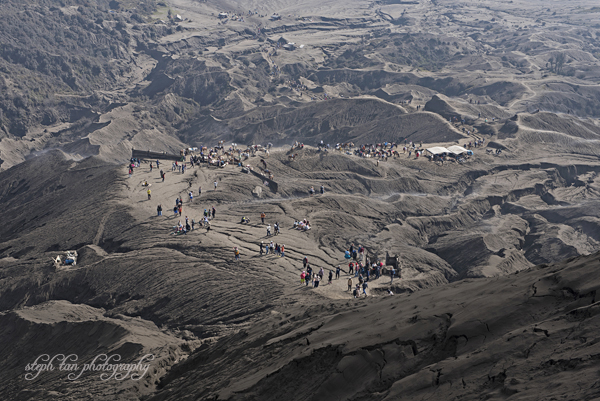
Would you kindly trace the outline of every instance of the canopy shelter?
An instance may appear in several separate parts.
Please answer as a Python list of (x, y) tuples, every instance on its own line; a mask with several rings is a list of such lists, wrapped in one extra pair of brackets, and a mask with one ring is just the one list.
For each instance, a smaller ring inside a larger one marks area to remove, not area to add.
[(446, 153), (453, 153), (447, 149), (443, 147), (433, 147), (426, 149), (426, 150), (433, 155), (441, 155)]
[(460, 146), (456, 145), (452, 146), (451, 145), (448, 149), (450, 152), (456, 155), (464, 154), (468, 154), (469, 152), (468, 150)]

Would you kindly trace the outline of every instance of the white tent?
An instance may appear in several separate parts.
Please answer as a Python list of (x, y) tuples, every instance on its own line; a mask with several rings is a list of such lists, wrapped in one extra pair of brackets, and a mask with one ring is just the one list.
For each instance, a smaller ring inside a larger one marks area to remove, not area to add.
[(454, 154), (457, 155), (468, 153), (468, 150), (460, 146), (455, 145), (448, 148), (448, 150)]
[(434, 155), (440, 155), (446, 153), (451, 153), (449, 150), (443, 147), (434, 147), (426, 149), (429, 152)]

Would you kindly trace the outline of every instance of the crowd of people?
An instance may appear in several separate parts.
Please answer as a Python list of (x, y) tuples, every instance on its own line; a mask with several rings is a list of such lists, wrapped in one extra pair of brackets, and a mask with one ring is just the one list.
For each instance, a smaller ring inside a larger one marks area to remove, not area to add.
[[(348, 289), (354, 297), (367, 296), (368, 282), (380, 278), (382, 265), (380, 261), (370, 264), (367, 257), (365, 262), (364, 248), (351, 246), (347, 253), (353, 261), (349, 263), (348, 278), (349, 282)], [(173, 225), (171, 235), (186, 235), (202, 226), (210, 231), (211, 220), (215, 219), (216, 211), (214, 206), (204, 209), (201, 219), (184, 215), (184, 204), (183, 197), (177, 196), (173, 208), (173, 217), (178, 223)], [(228, 151), (233, 154), (238, 149), (234, 143), (227, 151), (221, 142), (216, 146), (209, 149), (205, 147), (181, 150), (182, 161), (172, 162), (172, 172), (185, 174), (188, 167), (193, 168), (204, 161), (205, 156), (213, 157), (221, 155)], [(327, 271), (322, 267), (314, 273), (305, 256), (304, 261), (304, 269), (301, 275), (301, 283), (316, 288), (323, 284), (322, 281), (327, 280), (327, 284), (332, 284), (334, 279), (340, 279), (342, 270), (341, 265)], [(285, 245), (270, 240), (261, 242), (259, 248), (259, 256), (273, 255), (281, 258), (285, 257)], [(398, 145), (390, 143), (366, 145), (361, 146), (363, 152), (375, 153), (389, 151)], [(262, 212), (260, 216), (261, 223), (266, 226), (266, 233), (267, 237), (277, 236), (280, 232), (280, 225), (277, 220), (272, 226), (266, 220), (266, 213)], [(292, 228), (301, 231), (311, 230), (310, 222), (306, 219), (294, 221)], [(196, 197), (194, 191), (188, 188), (187, 194), (189, 206), (193, 205), (202, 194), (202, 187), (199, 185)], [(137, 159), (132, 159), (129, 166), (130, 174), (141, 165), (141, 161)], [(149, 181), (143, 180), (141, 184), (147, 188), (148, 200), (152, 200)], [(233, 247), (234, 260), (241, 260), (241, 253), (239, 247)], [(157, 216), (163, 216), (163, 204), (159, 203), (156, 208)], [(249, 154), (260, 150), (261, 146), (255, 146), (245, 149)], [(164, 182), (165, 172), (160, 169), (160, 177)], [(243, 216), (241, 223), (249, 223), (249, 219)], [(161, 168), (160, 160), (156, 160), (156, 169)], [(214, 180), (214, 190), (217, 190), (218, 180)], [(321, 185), (320, 193), (325, 194), (325, 188)], [(315, 189), (311, 186), (310, 195), (315, 194)], [(295, 145), (302, 148), (302, 144), (296, 143)], [(150, 171), (153, 171), (152, 161)], [(340, 149), (348, 146), (339, 146)], [(185, 161), (189, 156), (189, 162)], [(197, 210), (196, 206), (191, 210)]]
[[(368, 296), (367, 291), (370, 281), (380, 279), (384, 263), (378, 260), (370, 261), (363, 246), (356, 247), (352, 243), (347, 251), (345, 251), (345, 259), (351, 259), (348, 265), (347, 280), (347, 292), (351, 293), (354, 298), (358, 298), (364, 296)], [(320, 283), (324, 280), (325, 270), (321, 267), (318, 272), (314, 272), (310, 264), (307, 255), (303, 259), (303, 266), (300, 275), (300, 283), (304, 286), (311, 286), (318, 289)], [(400, 272), (393, 267), (389, 270), (390, 280), (390, 286), (393, 282), (394, 278), (400, 276)], [(340, 279), (342, 270), (339, 264), (335, 270), (335, 280)], [(332, 284), (334, 277), (333, 269), (329, 269), (328, 274), (328, 284)], [(387, 293), (393, 295), (391, 288)]]
[(311, 229), (310, 224), (308, 220), (306, 219), (304, 219), (300, 221), (294, 221), (293, 226), (294, 229), (302, 231), (307, 231)]
[(285, 257), (285, 245), (283, 244), (273, 243), (275, 242), (271, 241), (266, 244), (262, 240), (259, 247), (259, 256), (267, 255), (272, 254), (270, 255), (275, 255), (281, 257)]

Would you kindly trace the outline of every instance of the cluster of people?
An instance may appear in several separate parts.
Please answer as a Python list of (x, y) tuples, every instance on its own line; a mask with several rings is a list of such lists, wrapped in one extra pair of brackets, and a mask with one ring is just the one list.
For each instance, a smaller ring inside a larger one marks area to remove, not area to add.
[(326, 93), (325, 92), (322, 96), (320, 95), (316, 95), (311, 97), (312, 102), (313, 101), (318, 100), (329, 100), (333, 97), (330, 96)]
[(128, 169), (129, 167), (129, 176), (133, 175), (134, 169), (140, 167), (140, 164), (141, 162), (139, 158), (131, 158), (129, 164)]
[(180, 173), (185, 173), (186, 169), (186, 163), (184, 162), (180, 162), (176, 161), (172, 163), (172, 172), (178, 171)]
[[(185, 227), (183, 224), (180, 219), (178, 222), (176, 226), (174, 226), (175, 231), (171, 234), (179, 235), (180, 234), (186, 234), (190, 231), (194, 229), (193, 228), (190, 224), (188, 217), (186, 215), (185, 222)], [(193, 225), (193, 221), (192, 219), (192, 223)]]
[(365, 252), (365, 248), (361, 245), (359, 245), (356, 248), (352, 242), (350, 246), (345, 252), (345, 258), (348, 259), (353, 259), (354, 261), (358, 261), (358, 259), (362, 259), (363, 256)]
[(213, 207), (212, 207), (208, 209), (204, 209), (203, 216), (203, 223), (207, 228), (207, 230), (210, 230), (210, 219), (214, 219), (216, 215), (216, 210), (213, 205)]
[(302, 97), (303, 91), (307, 91), (308, 87), (300, 82), (300, 80), (287, 80), (285, 84), (289, 86), (289, 88), (298, 92), (300, 97)]
[[(202, 219), (197, 222), (193, 219), (189, 219), (188, 216), (185, 216), (185, 225), (179, 220), (178, 224), (174, 226), (174, 230), (173, 234), (187, 234), (187, 232), (194, 230), (196, 224), (206, 227), (207, 231), (211, 230), (210, 229), (210, 223), (209, 219), (214, 218), (216, 214), (216, 210), (213, 205), (213, 207), (209, 209), (204, 209), (204, 213)], [(182, 217), (183, 207), (183, 201), (181, 197), (177, 197), (173, 209), (174, 216)], [(157, 207), (157, 215), (162, 216), (163, 207), (161, 203)], [(190, 191), (190, 202), (193, 198), (192, 191)]]
[(174, 214), (175, 216), (179, 215), (181, 218), (183, 207), (183, 203), (182, 199), (178, 197), (177, 199), (176, 197), (175, 205), (173, 209)]
[[(311, 186), (309, 189), (309, 196), (313, 196), (316, 192), (314, 186)], [(320, 193), (323, 194), (325, 193), (325, 188), (322, 184), (320, 188)]]
[(193, 148), (184, 151), (186, 156), (189, 154), (191, 167), (205, 163), (209, 166), (214, 166), (223, 167), (231, 163), (238, 163), (241, 159), (241, 154), (245, 151), (238, 148), (237, 143), (232, 143), (227, 150), (225, 147), (224, 141), (220, 141), (215, 147), (200, 146), (199, 148)]
[(473, 147), (475, 148), (484, 146), (485, 142), (485, 137), (484, 139), (472, 141), (468, 141), (470, 142), (464, 144), (464, 146), (466, 149), (470, 149)]
[(381, 275), (381, 270), (383, 267), (383, 262), (376, 262), (370, 265), (370, 264), (366, 262), (364, 266), (362, 262), (349, 262), (349, 274), (353, 275), (359, 279), (359, 282), (365, 281), (366, 283), (374, 274), (375, 279), (379, 279)]
[[(357, 283), (352, 293), (354, 298), (360, 298), (363, 294), (366, 298), (367, 297), (367, 293), (366, 291), (368, 287), (368, 285), (366, 281), (362, 282)], [(352, 287), (352, 280), (350, 277), (348, 280), (348, 285), (349, 289), (348, 290), (350, 291)], [(361, 293), (361, 285), (362, 286), (362, 295)]]
[(269, 237), (273, 235), (278, 235), (280, 232), (279, 222), (275, 222), (273, 228), (273, 232), (270, 224), (267, 225), (266, 230), (266, 236)]
[[(303, 270), (300, 276), (301, 280), (301, 284), (308, 286), (310, 283), (313, 288), (318, 288), (319, 284), (323, 279), (324, 275), (324, 269), (321, 267), (318, 273), (313, 273), (312, 267), (307, 263), (307, 259), (305, 256), (304, 261), (305, 270)], [(329, 284), (332, 284), (333, 273), (330, 269), (329, 274)]]
[(311, 229), (310, 224), (308, 220), (306, 219), (304, 219), (300, 221), (294, 221), (293, 228), (302, 231), (307, 231)]
[(263, 241), (261, 241), (259, 253), (261, 257), (264, 253), (264, 255), (269, 255), (269, 253), (280, 257), (284, 257), (285, 255), (285, 245), (281, 244), (274, 243), (273, 241), (265, 245)]
[(365, 144), (361, 145), (356, 149), (354, 151), (354, 155), (361, 157), (368, 158), (375, 158), (387, 161), (387, 158), (397, 154), (398, 145), (396, 143), (392, 143), (384, 142), (385, 143), (369, 144)]
[[(325, 270), (321, 267), (318, 273), (313, 273), (313, 269), (308, 262), (308, 258), (304, 256), (303, 263), (303, 269), (300, 275), (300, 279), (301, 285), (307, 286), (310, 284), (313, 288), (317, 288), (322, 280), (324, 279)], [(350, 276), (347, 282), (348, 286), (347, 291), (352, 291), (353, 297), (357, 298), (363, 295), (366, 297), (367, 295), (369, 276), (363, 277), (362, 273), (352, 276), (352, 271), (355, 267), (351, 267)], [(328, 284), (332, 284), (334, 275), (333, 271), (330, 268), (328, 275)], [(341, 266), (337, 266), (334, 278), (339, 279), (340, 277)], [(364, 270), (361, 263), (360, 267), (356, 269), (357, 273)], [(357, 283), (354, 285), (353, 277), (357, 278)], [(354, 265), (354, 262), (349, 265)]]

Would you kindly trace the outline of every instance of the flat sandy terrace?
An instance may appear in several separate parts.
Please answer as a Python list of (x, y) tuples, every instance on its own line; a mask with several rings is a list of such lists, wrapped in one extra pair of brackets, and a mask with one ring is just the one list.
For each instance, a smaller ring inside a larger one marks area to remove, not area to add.
[[(171, 172), (171, 161), (161, 161), (161, 165), (150, 173), (148, 163), (143, 163), (127, 181), (125, 203), (133, 206), (132, 215), (145, 227), (148, 234), (136, 247), (146, 248), (153, 242), (177, 242), (183, 247), (191, 247), (198, 242), (203, 248), (222, 249), (217, 252), (211, 252), (210, 259), (216, 258), (224, 270), (229, 263), (236, 263), (251, 269), (256, 269), (256, 274), (269, 274), (283, 285), (296, 291), (305, 291), (310, 287), (300, 287), (300, 276), (302, 269), (302, 260), (306, 255), (315, 273), (322, 267), (325, 271), (325, 278), (314, 292), (330, 298), (348, 298), (352, 295), (347, 290), (348, 262), (342, 251), (323, 244), (309, 232), (302, 232), (291, 228), (293, 221), (308, 218), (316, 211), (307, 209), (305, 204), (322, 197), (329, 202), (358, 201), (361, 196), (336, 193), (327, 187), (325, 195), (318, 194), (319, 186), (315, 184), (317, 195), (308, 198), (308, 186), (304, 195), (290, 197), (276, 195), (261, 199), (244, 196), (245, 200), (238, 201), (241, 181), (248, 191), (256, 186), (262, 186), (264, 191), (268, 191), (256, 177), (242, 173), (239, 167), (231, 165), (224, 168), (208, 167), (204, 164), (193, 168), (189, 167), (185, 173)], [(185, 216), (198, 222), (202, 219), (204, 209), (211, 209), (214, 205), (217, 211), (217, 217), (211, 221), (211, 229), (208, 233), (201, 226), (185, 235), (173, 236), (173, 228), (179, 220), (185, 225)], [(285, 245), (285, 257), (281, 258), (273, 255), (258, 257), (260, 241), (266, 244), (272, 241)], [(394, 291), (403, 287), (402, 281), (421, 280), (423, 275), (407, 266), (402, 280), (394, 279)], [(402, 153), (398, 159), (389, 158), (388, 162), (381, 162), (381, 168), (385, 169), (406, 159), (423, 166), (430, 164), (425, 157), (415, 160)], [(391, 277), (385, 276), (377, 280), (370, 279), (368, 293), (373, 296), (378, 288), (387, 292)], [(274, 160), (287, 158), (290, 146), (271, 149), (271, 155), (265, 159), (270, 166)], [(328, 285), (327, 278), (330, 269), (334, 271), (339, 264), (343, 268), (341, 278)], [(281, 226), (279, 236), (266, 237), (266, 224), (273, 225), (277, 220)], [(182, 216), (174, 216), (173, 209), (176, 197), (182, 197), (184, 206)], [(146, 188), (140, 184), (144, 181), (151, 183), (152, 201), (147, 201)], [(245, 160), (257, 170), (262, 155)], [(280, 185), (295, 180), (293, 176), (275, 177)], [(354, 159), (361, 159), (357, 156), (346, 155), (339, 151), (331, 150), (329, 154)], [(233, 250), (237, 246), (241, 251), (241, 261), (233, 262)], [(259, 214), (264, 210), (268, 210), (265, 225), (260, 224)], [(160, 203), (163, 207), (163, 217), (156, 217), (156, 206)], [(239, 224), (242, 216), (250, 217), (252, 224)], [(166, 171), (165, 183), (159, 177), (159, 169)], [(370, 201), (384, 203), (387, 197), (376, 197)], [(194, 191), (194, 200), (190, 204), (188, 194), (190, 190)], [(311, 223), (313, 230), (323, 230), (314, 225), (320, 223)], [(374, 165), (377, 160), (365, 158)], [(385, 252), (379, 256), (385, 263)], [(216, 191), (213, 185), (214, 181), (219, 183)], [(202, 195), (198, 195), (198, 188), (202, 187)], [(358, 279), (353, 277), (354, 284), (358, 284)]]

